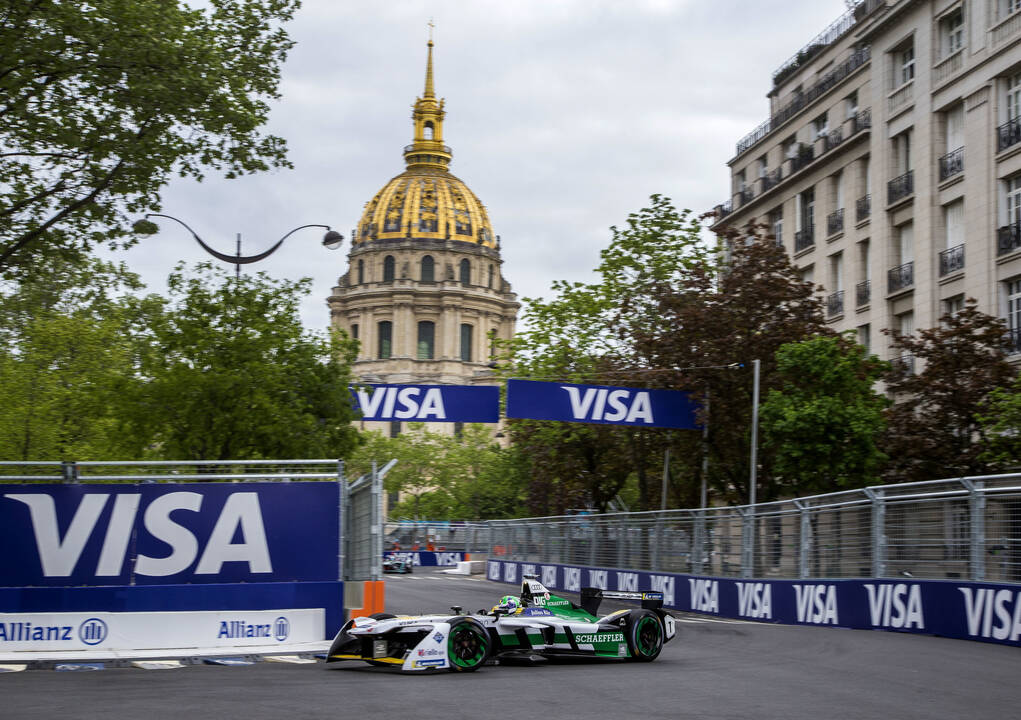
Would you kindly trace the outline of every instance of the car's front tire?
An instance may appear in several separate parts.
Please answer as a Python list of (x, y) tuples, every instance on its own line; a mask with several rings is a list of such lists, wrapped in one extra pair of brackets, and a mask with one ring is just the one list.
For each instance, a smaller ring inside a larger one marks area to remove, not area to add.
[(639, 662), (650, 662), (656, 659), (661, 651), (665, 640), (665, 636), (662, 622), (655, 613), (644, 609), (630, 611), (626, 635), (632, 659)]
[(447, 650), (449, 669), (455, 672), (473, 672), (484, 664), (490, 653), (490, 637), (484, 626), (474, 619), (467, 617), (451, 619), (451, 626), (447, 644)]

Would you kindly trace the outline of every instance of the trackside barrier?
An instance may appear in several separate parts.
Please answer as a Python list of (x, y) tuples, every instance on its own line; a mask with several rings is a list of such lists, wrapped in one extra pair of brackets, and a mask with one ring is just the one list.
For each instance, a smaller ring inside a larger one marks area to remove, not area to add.
[(469, 559), (469, 553), (461, 552), (401, 551), (391, 551), (383, 554), (384, 559), (392, 557), (402, 559), (414, 566), (431, 567), (452, 567), (461, 562)]
[(902, 579), (751, 580), (570, 565), (491, 560), (487, 562), (487, 579), (518, 585), (523, 574), (536, 574), (549, 589), (578, 593), (583, 586), (615, 591), (662, 591), (666, 607), (714, 616), (785, 624), (899, 631), (974, 640), (1017, 646), (1021, 645), (1021, 586), (961, 581)]
[(341, 518), (352, 494), (337, 460), (252, 461), (0, 463), (0, 547), (7, 549), (0, 556), (0, 657), (11, 653), (152, 650), (287, 645), (324, 642), (344, 623), (344, 544), (370, 547), (372, 527), (378, 547), (381, 525), (378, 519), (361, 529), (347, 529)]

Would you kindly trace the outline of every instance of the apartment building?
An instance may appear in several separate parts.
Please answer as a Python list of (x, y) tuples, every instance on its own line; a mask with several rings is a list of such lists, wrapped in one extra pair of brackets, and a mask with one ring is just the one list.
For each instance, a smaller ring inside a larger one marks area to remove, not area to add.
[(975, 297), (981, 311), (1003, 318), (1011, 329), (1009, 350), (1021, 362), (1021, 0), (863, 0), (796, 53), (774, 73), (767, 120), (737, 143), (735, 156), (728, 162), (732, 177), (731, 199), (717, 206), (714, 229), (767, 223), (805, 277), (824, 288), (826, 318), (836, 331), (856, 330), (860, 342), (884, 359), (895, 360), (884, 327), (905, 333), (937, 325), (941, 316), (961, 308), (966, 298)]

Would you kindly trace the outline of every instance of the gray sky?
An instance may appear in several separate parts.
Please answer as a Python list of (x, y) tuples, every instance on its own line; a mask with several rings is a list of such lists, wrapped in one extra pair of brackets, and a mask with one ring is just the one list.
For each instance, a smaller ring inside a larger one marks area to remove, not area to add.
[[(466, 182), (486, 205), (496, 233), (501, 235), (504, 273), (519, 297), (548, 296), (552, 280), (588, 280), (610, 238), (609, 225), (620, 225), (655, 192), (671, 197), (677, 206), (702, 212), (729, 197), (728, 161), (738, 140), (767, 118), (771, 73), (846, 10), (844, 0), (385, 0), (307, 0), (288, 30), (297, 43), (283, 69), (282, 96), (271, 114), (270, 131), (287, 138), (293, 169), (228, 181), (210, 177), (202, 183), (179, 181), (164, 192), (164, 212), (181, 218), (218, 250), (233, 254), (236, 233), (242, 233), (244, 255), (262, 251), (297, 225), (327, 223), (346, 236), (341, 251), (323, 250), (317, 228), (295, 233), (271, 259), (247, 267), (285, 278), (313, 277), (315, 288), (302, 309), (306, 328), (324, 329), (330, 320), (324, 300), (346, 267), (349, 238), (366, 202), (392, 177), (405, 169), (401, 149), (411, 141), (411, 104), (423, 91), (428, 19), (434, 19), (436, 93), (446, 99), (445, 142), (453, 148), (452, 172)], [(165, 277), (177, 261), (211, 259), (177, 225), (162, 220), (160, 233), (119, 254), (153, 291), (165, 292)]]

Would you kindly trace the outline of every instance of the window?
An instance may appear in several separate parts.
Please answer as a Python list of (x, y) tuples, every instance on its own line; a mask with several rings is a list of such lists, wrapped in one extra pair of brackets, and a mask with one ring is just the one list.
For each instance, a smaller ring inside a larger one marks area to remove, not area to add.
[(364, 284), (364, 273), (365, 265), (364, 260), (359, 259), (357, 267), (357, 284)]
[(945, 148), (945, 152), (949, 153), (963, 147), (964, 143), (963, 127), (964, 123), (964, 109), (963, 104), (959, 104), (944, 113), (944, 126), (946, 139)]
[(356, 322), (351, 325), (351, 330), (350, 335), (352, 339), (359, 339), (359, 326)]
[(800, 275), (803, 282), (812, 283), (814, 282), (814, 265), (810, 265), (800, 270)]
[(389, 255), (384, 258), (383, 269), (383, 282), (392, 282), (395, 278), (395, 258)]
[(913, 251), (914, 247), (913, 240), (913, 223), (909, 222), (896, 228), (898, 260), (898, 265), (902, 265), (913, 261)]
[(865, 350), (869, 352), (871, 351), (870, 340), (870, 325), (866, 324), (858, 327), (857, 329), (858, 343), (865, 348)]
[(870, 242), (866, 240), (859, 244), (859, 258), (861, 271), (860, 276), (865, 281), (871, 281), (870, 250)]
[(943, 214), (945, 230), (945, 249), (952, 249), (964, 244), (965, 235), (964, 232), (964, 200), (959, 200), (948, 204), (943, 207)]
[(417, 354), (417, 359), (422, 360), (429, 360), (434, 359), (435, 323), (431, 321), (420, 321), (418, 325)]
[(1010, 279), (1004, 284), (1006, 305), (1006, 322), (1011, 334), (1011, 346), (1014, 352), (1021, 352), (1021, 276)]
[(768, 167), (767, 156), (763, 155), (757, 159), (757, 177), (761, 178), (765, 177), (768, 171)]
[(830, 257), (830, 287), (833, 292), (841, 292), (844, 290), (843, 279), (843, 253), (836, 253)]
[(942, 18), (939, 22), (941, 57), (945, 58), (957, 52), (963, 48), (964, 36), (964, 21), (963, 8), (960, 7)]
[(943, 300), (942, 303), (942, 316), (954, 316), (964, 309), (965, 303), (965, 299), (963, 294)]
[(809, 188), (798, 195), (799, 207), (798, 220), (799, 230), (811, 230), (814, 226), (814, 188)]
[(735, 184), (736, 192), (740, 193), (744, 191), (746, 187), (746, 178), (745, 171), (741, 170), (735, 174)]
[(392, 323), (389, 321), (380, 321), (377, 326), (378, 348), (377, 357), (380, 359), (389, 359), (392, 355)]
[(827, 113), (824, 113), (813, 120), (813, 138), (818, 138), (824, 136), (828, 133), (828, 117)]
[(434, 137), (434, 127), (432, 121), (427, 121), (424, 125), (424, 139), (428, 140), (432, 140)]
[(1003, 18), (1021, 9), (1021, 0), (999, 0), (999, 6), (1000, 8), (999, 17)]
[(1005, 107), (1006, 115), (1005, 120), (1009, 122), (1018, 119), (1021, 115), (1021, 72), (1011, 76), (1006, 79), (1006, 88)]
[(844, 208), (844, 177), (842, 171), (832, 175), (832, 183), (834, 202), (834, 208), (838, 210)]
[(460, 329), (460, 359), (465, 362), (472, 362), (472, 357), (473, 331), (473, 326), (469, 324), (461, 324)]
[(466, 259), (461, 259), (459, 266), (459, 278), (461, 283), (465, 285), (469, 285), (471, 280), (470, 262)]
[(845, 118), (852, 118), (856, 116), (858, 112), (858, 92), (855, 91), (844, 99), (845, 113)]
[(421, 261), (421, 282), (434, 282), (435, 279), (434, 274), (434, 261), (431, 256), (425, 255)]
[(1009, 226), (1017, 226), (1021, 225), (1021, 174), (1016, 176), (1006, 179), (1003, 184), (1005, 195), (1003, 206), (1004, 220), (1004, 225)]
[(488, 287), (493, 289), (494, 271), (494, 266), (489, 264), (488, 271)]
[(911, 168), (911, 129), (908, 129), (892, 138), (894, 166), (894, 174), (898, 176), (908, 172)]
[(782, 245), (783, 241), (783, 210), (782, 206), (771, 211), (769, 218), (770, 227), (778, 245)]
[(902, 85), (914, 79), (914, 71), (915, 59), (913, 41), (896, 52), (897, 72), (895, 86)]
[(898, 333), (903, 336), (909, 336), (913, 334), (914, 330), (914, 322), (913, 311), (908, 311), (895, 316)]
[(798, 153), (798, 144), (796, 136), (791, 136), (783, 141), (782, 145), (783, 155), (785, 159), (788, 159), (796, 157)]

